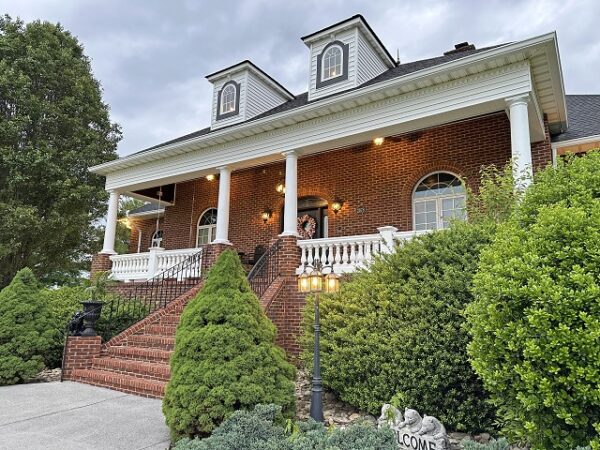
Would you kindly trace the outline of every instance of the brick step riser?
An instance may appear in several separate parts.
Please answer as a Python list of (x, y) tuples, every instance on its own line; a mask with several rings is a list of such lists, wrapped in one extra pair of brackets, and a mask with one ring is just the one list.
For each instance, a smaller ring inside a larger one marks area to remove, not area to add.
[(138, 388), (121, 385), (117, 383), (113, 383), (104, 381), (96, 380), (89, 378), (81, 376), (73, 376), (69, 378), (70, 380), (99, 387), (101, 387), (126, 393), (144, 397), (162, 399), (164, 395), (164, 390), (161, 392), (140, 389)]
[(165, 337), (150, 335), (132, 335), (128, 337), (125, 345), (139, 347), (170, 351), (174, 349), (174, 337)]
[(170, 372), (168, 364), (151, 364), (145, 363), (140, 361), (120, 359), (113, 358), (109, 359), (97, 358), (92, 362), (92, 369), (108, 371), (125, 375), (154, 380), (168, 382), (170, 377)]
[(167, 315), (160, 317), (160, 318), (156, 324), (158, 325), (165, 326), (176, 326), (178, 325), (180, 320), (180, 316), (178, 315)]
[[(155, 362), (169, 364), (171, 353), (171, 351), (152, 352), (144, 352), (130, 351), (131, 347), (120, 346), (122, 347), (109, 347), (107, 351), (103, 352), (103, 356), (135, 361), (148, 362)], [(145, 348), (141, 350), (157, 350), (155, 349)]]
[(177, 325), (148, 325), (136, 334), (146, 334), (166, 336), (171, 337), (175, 336)]

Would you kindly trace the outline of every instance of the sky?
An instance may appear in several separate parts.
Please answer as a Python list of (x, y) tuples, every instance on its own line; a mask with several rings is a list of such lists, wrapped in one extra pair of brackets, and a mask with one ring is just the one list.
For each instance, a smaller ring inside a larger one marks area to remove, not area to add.
[(248, 0), (244, 1), (164, 0), (0, 0), (0, 12), (25, 21), (42, 20), (60, 23), (79, 39), (92, 63), (93, 74), (102, 84), (104, 101), (111, 107), (111, 119), (121, 125), (124, 134), (117, 150), (123, 156), (210, 125), (212, 86), (204, 77), (208, 74), (246, 59), (251, 60), (295, 94), (306, 92), (308, 83), (308, 49), (299, 38), (358, 13), (364, 16), (393, 56), (398, 50), (402, 63), (440, 55), (458, 43), (467, 41), (481, 47), (524, 39), (553, 31), (557, 31), (566, 90), (569, 94), (600, 93), (600, 35), (597, 31), (597, 19), (600, 15), (600, 0), (472, 0), (450, 1), (386, 0)]

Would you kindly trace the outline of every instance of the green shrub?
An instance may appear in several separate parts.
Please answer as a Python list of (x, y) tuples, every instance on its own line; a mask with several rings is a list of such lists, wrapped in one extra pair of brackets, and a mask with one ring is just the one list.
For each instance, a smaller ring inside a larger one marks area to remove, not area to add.
[(56, 331), (51, 347), (46, 354), (45, 358), (47, 367), (51, 368), (60, 367), (62, 359), (62, 355), (66, 333), (66, 328), (70, 320), (75, 312), (83, 309), (81, 303), (87, 296), (83, 287), (76, 286), (74, 287), (63, 287), (56, 289), (43, 289), (40, 293), (42, 300), (47, 306), (51, 320), (52, 326)]
[[(456, 223), (451, 229), (426, 235), (398, 247), (395, 253), (374, 262), (370, 271), (359, 272), (344, 284), (338, 294), (321, 296), (321, 352), (324, 383), (343, 400), (373, 414), (378, 414), (382, 406), (393, 397), (401, 407), (411, 407), (436, 417), (452, 429), (473, 431), (488, 429), (493, 421), (493, 410), (487, 403), (482, 384), (471, 368), (466, 351), (469, 336), (462, 328), (464, 307), (472, 301), (470, 290), (472, 277), (477, 267), (480, 250), (490, 239), (492, 227)], [(310, 365), (312, 361), (313, 306), (310, 298), (304, 316), (303, 359)]]
[(31, 270), (26, 268), (19, 271), (8, 286), (0, 292), (0, 385), (16, 384), (34, 377), (44, 366), (44, 356), (51, 347), (56, 335), (48, 310), (40, 295), (40, 287)]
[(328, 431), (322, 424), (318, 424), (311, 420), (307, 423), (298, 423), (293, 434), (287, 434), (282, 427), (274, 424), (274, 418), (279, 415), (281, 408), (273, 405), (258, 405), (254, 411), (237, 411), (218, 428), (214, 432), (209, 438), (192, 440), (185, 439), (177, 443), (175, 450), (305, 450), (309, 449), (354, 450), (397, 450), (393, 433), (389, 428), (378, 430), (371, 424), (355, 424), (344, 429), (336, 428)]
[(463, 450), (508, 450), (510, 446), (507, 440), (502, 438), (498, 440), (493, 440), (486, 444), (482, 444), (471, 440), (462, 440)]
[(274, 403), (282, 405), (285, 416), (294, 415), (294, 388), (295, 368), (286, 361), (283, 351), (274, 344), (275, 328), (262, 311), (258, 299), (251, 289), (237, 254), (232, 251), (224, 251), (208, 274), (203, 290), (186, 306), (177, 330), (175, 350), (171, 362), (171, 379), (166, 390), (163, 407), (167, 422), (174, 437), (181, 436), (207, 435), (237, 409), (252, 408), (259, 403)]
[(482, 253), (479, 271), (474, 280), (475, 301), (468, 308), (468, 325), (472, 338), (469, 350), (475, 370), (482, 377), (495, 405), (506, 435), (511, 439), (529, 442), (533, 449), (557, 450), (591, 443), (593, 448), (600, 448), (598, 433), (600, 429), (600, 199), (600, 154), (570, 160), (556, 169), (548, 169), (539, 175), (536, 183), (528, 191), (513, 219), (500, 227), (494, 244)]

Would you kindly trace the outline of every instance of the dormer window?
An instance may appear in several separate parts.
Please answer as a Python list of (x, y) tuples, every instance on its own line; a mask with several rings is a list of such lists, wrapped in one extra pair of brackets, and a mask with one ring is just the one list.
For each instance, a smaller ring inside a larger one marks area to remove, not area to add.
[(333, 45), (324, 52), (322, 56), (322, 66), (321, 81), (326, 81), (330, 79), (334, 78), (342, 74), (342, 67), (343, 53), (341, 47), (338, 45)]
[(240, 85), (234, 81), (229, 81), (223, 85), (222, 89), (218, 93), (218, 99), (217, 120), (218, 120), (237, 115), (239, 112), (239, 101)]
[(348, 61), (349, 45), (339, 41), (334, 41), (326, 45), (321, 53), (317, 58), (317, 72), (316, 87), (317, 89), (334, 83), (348, 79)]

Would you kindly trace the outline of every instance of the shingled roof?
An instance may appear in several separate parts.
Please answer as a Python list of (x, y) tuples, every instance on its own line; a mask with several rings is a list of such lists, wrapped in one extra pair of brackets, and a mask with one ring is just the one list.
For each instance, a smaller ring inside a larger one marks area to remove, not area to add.
[[(262, 118), (298, 108), (310, 103), (316, 103), (325, 99), (367, 86), (369, 86), (403, 76), (415, 72), (446, 63), (478, 53), (505, 45), (505, 44), (494, 46), (478, 49), (470, 48), (456, 52), (450, 52), (442, 56), (401, 64), (389, 69), (373, 79), (366, 82), (355, 88), (338, 93), (309, 102), (307, 92), (298, 95), (293, 99), (286, 102), (274, 108), (241, 123), (247, 123)], [(144, 152), (209, 134), (213, 131), (210, 126), (148, 148), (135, 153), (136, 154)], [(217, 130), (220, 131), (229, 127), (224, 127)], [(232, 127), (240, 124), (230, 125)]]
[(560, 142), (600, 135), (600, 95), (566, 95), (566, 100), (569, 125), (567, 131), (552, 137), (552, 142)]

